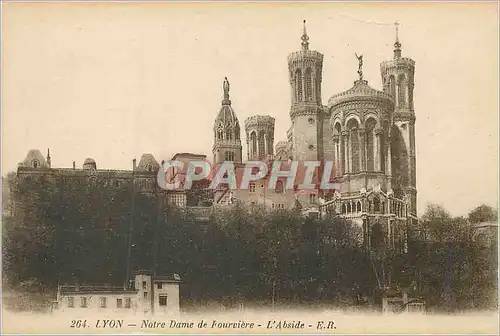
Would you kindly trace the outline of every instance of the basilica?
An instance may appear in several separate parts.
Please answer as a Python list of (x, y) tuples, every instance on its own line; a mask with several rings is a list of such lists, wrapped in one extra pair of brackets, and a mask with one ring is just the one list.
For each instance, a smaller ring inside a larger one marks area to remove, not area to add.
[[(289, 80), (292, 94), (290, 112), (291, 125), (286, 136), (287, 141), (279, 141), (274, 148), (274, 117), (258, 115), (245, 119), (244, 130), (248, 151), (246, 160), (263, 160), (332, 161), (334, 165), (332, 180), (340, 185), (340, 189), (328, 194), (319, 189), (314, 192), (303, 193), (284, 190), (279, 181), (274, 192), (268, 192), (265, 181), (251, 185), (249, 190), (220, 190), (215, 199), (215, 203), (225, 203), (235, 199), (251, 203), (263, 202), (274, 208), (289, 208), (297, 205), (303, 208), (317, 209), (322, 213), (334, 213), (365, 226), (367, 236), (372, 223), (379, 224), (382, 232), (392, 239), (405, 232), (396, 229), (402, 225), (416, 219), (416, 195), (415, 118), (413, 98), (415, 61), (402, 56), (401, 44), (397, 34), (392, 59), (382, 62), (380, 68), (383, 90), (379, 91), (371, 87), (363, 76), (363, 55), (357, 56), (359, 61), (358, 76), (352, 87), (345, 91), (331, 96), (325, 106), (322, 101), (322, 78), (323, 54), (309, 48), (309, 39), (304, 21), (301, 49), (288, 55)], [(215, 163), (227, 160), (242, 163), (243, 157), (239, 122), (229, 95), (229, 83), (226, 77), (223, 86), (224, 95), (221, 108), (214, 123), (213, 159)]]
[[(359, 63), (358, 72), (352, 87), (343, 92), (331, 95), (325, 106), (322, 99), (323, 54), (310, 48), (304, 20), (301, 48), (288, 56), (289, 82), (291, 93), (290, 119), (291, 123), (284, 140), (274, 144), (275, 119), (271, 116), (257, 115), (245, 119), (242, 129), (230, 97), (230, 84), (227, 78), (223, 81), (223, 98), (213, 126), (213, 147), (211, 161), (216, 164), (229, 160), (242, 170), (246, 161), (333, 161), (333, 172), (330, 180), (341, 187), (336, 190), (326, 192), (320, 189), (304, 191), (284, 188), (284, 180), (278, 180), (274, 189), (268, 190), (266, 179), (251, 182), (248, 189), (231, 189), (222, 184), (214, 193), (210, 204), (202, 204), (206, 207), (226, 206), (239, 202), (247, 204), (261, 204), (275, 210), (297, 208), (307, 212), (314, 212), (322, 216), (329, 214), (346, 218), (362, 226), (367, 244), (371, 244), (371, 237), (378, 235), (386, 238), (372, 241), (382, 246), (395, 241), (405, 241), (406, 227), (416, 221), (417, 195), (416, 186), (415, 119), (413, 100), (415, 61), (403, 56), (396, 25), (396, 37), (392, 58), (379, 64), (383, 90), (373, 89), (363, 75), (363, 55), (357, 55)], [(161, 165), (151, 154), (144, 154), (137, 165), (133, 159), (132, 169), (123, 171), (98, 169), (95, 161), (88, 157), (80, 170), (73, 161), (73, 168), (51, 168), (49, 152), (45, 159), (39, 150), (31, 150), (25, 160), (18, 165), (18, 176), (49, 175), (68, 183), (99, 183), (113, 189), (132, 184), (146, 192), (154, 193), (157, 188), (156, 173)], [(169, 201), (181, 207), (201, 205), (188, 204), (184, 190), (176, 190), (165, 194)], [(184, 161), (208, 159), (204, 154), (178, 153), (171, 159)], [(243, 136), (248, 150), (244, 157), (242, 147)]]

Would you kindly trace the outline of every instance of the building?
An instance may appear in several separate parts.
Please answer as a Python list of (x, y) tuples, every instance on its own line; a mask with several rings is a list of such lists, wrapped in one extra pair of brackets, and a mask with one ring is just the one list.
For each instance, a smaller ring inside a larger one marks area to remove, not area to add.
[[(334, 169), (330, 180), (339, 184), (339, 189), (328, 193), (319, 189), (304, 191), (285, 188), (286, 180), (278, 180), (273, 190), (268, 188), (268, 176), (254, 182), (245, 190), (222, 185), (212, 194), (210, 202), (194, 197), (182, 188), (167, 193), (168, 201), (181, 207), (204, 207), (229, 205), (239, 201), (248, 204), (263, 204), (272, 209), (288, 209), (298, 207), (307, 213), (330, 214), (351, 220), (363, 228), (366, 246), (385, 248), (405, 241), (409, 226), (416, 225), (417, 192), (416, 187), (415, 116), (413, 100), (415, 63), (412, 59), (403, 56), (397, 30), (392, 59), (380, 63), (382, 91), (372, 88), (363, 76), (363, 56), (358, 56), (359, 66), (353, 86), (345, 91), (331, 95), (325, 106), (322, 99), (323, 54), (310, 48), (304, 20), (301, 48), (287, 57), (291, 95), (290, 118), (291, 125), (286, 134), (286, 140), (279, 141), (274, 149), (274, 130), (275, 120), (272, 116), (258, 115), (245, 119), (244, 134), (248, 149), (246, 157), (248, 161), (263, 160), (270, 164), (278, 160), (296, 160), (333, 161)], [(86, 159), (81, 169), (73, 168), (51, 169), (49, 152), (45, 159), (38, 150), (32, 150), (18, 168), (18, 175), (30, 178), (46, 174), (67, 184), (79, 180), (88, 183), (100, 183), (111, 188), (133, 184), (138, 189), (153, 193), (158, 190), (155, 176), (160, 165), (151, 154), (144, 154), (136, 167), (135, 160), (131, 171), (98, 170), (94, 160)], [(235, 163), (237, 176), (242, 175), (244, 165), (240, 124), (230, 94), (230, 81), (226, 77), (222, 84), (223, 98), (213, 125), (213, 165), (229, 161)], [(206, 155), (179, 153), (173, 159), (187, 162), (191, 160), (206, 160)], [(171, 172), (171, 177), (184, 174), (183, 170)]]
[[(275, 208), (291, 208), (298, 204), (307, 209), (317, 208), (322, 214), (333, 213), (363, 225), (367, 242), (375, 230), (385, 240), (381, 245), (395, 241), (397, 237), (405, 234), (405, 230), (399, 230), (416, 219), (417, 198), (416, 192), (415, 121), (413, 98), (415, 61), (402, 56), (401, 44), (397, 35), (392, 59), (381, 63), (380, 68), (383, 91), (373, 89), (363, 77), (363, 56), (359, 56), (358, 78), (350, 89), (331, 96), (326, 106), (322, 102), (322, 77), (323, 55), (309, 48), (309, 38), (304, 23), (301, 50), (290, 54), (288, 58), (289, 80), (292, 94), (290, 112), (291, 125), (287, 133), (287, 140), (278, 142), (273, 153), (272, 148), (274, 137), (274, 118), (270, 116), (254, 116), (245, 120), (245, 130), (248, 149), (247, 160), (313, 160), (334, 162), (334, 175), (331, 180), (340, 184), (340, 189), (329, 195), (318, 189), (305, 193), (285, 190), (279, 185), (274, 191), (265, 188), (267, 182), (266, 178), (250, 186), (249, 190), (220, 190), (216, 195), (215, 204), (225, 204), (234, 199), (249, 203), (261, 202)], [(241, 143), (238, 118), (229, 98), (229, 83), (226, 77), (224, 84), (224, 99), (214, 124), (214, 162), (234, 161), (237, 166), (241, 163)]]
[(70, 286), (64, 285), (58, 286), (57, 298), (53, 308), (58, 311), (63, 312), (79, 311), (83, 313), (88, 312), (110, 313), (117, 314), (122, 313), (128, 315), (132, 312), (137, 313), (178, 316), (180, 312), (179, 293), (180, 277), (175, 273), (173, 277), (161, 276), (153, 276), (147, 271), (138, 271), (135, 276), (134, 286), (130, 289), (122, 287), (98, 286)]

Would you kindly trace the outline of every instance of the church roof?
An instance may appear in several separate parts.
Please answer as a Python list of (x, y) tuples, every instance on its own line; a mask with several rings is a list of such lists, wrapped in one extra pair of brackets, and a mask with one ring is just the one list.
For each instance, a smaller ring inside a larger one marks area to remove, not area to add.
[(230, 86), (229, 82), (226, 77), (223, 83), (223, 90), (224, 94), (221, 107), (215, 121), (215, 127), (220, 126), (234, 126), (238, 125), (239, 127), (239, 122), (237, 118), (234, 110), (231, 105), (231, 102), (229, 94)]
[(31, 149), (28, 153), (24, 161), (19, 164), (19, 166), (30, 167), (34, 167), (35, 164), (36, 166), (35, 168), (41, 167), (46, 168), (50, 167), (44, 157), (38, 149)]
[(220, 125), (221, 124), (225, 126), (239, 124), (239, 122), (236, 116), (236, 114), (233, 108), (229, 105), (222, 105), (220, 110), (216, 119), (216, 125)]
[(147, 171), (154, 172), (158, 170), (160, 166), (152, 154), (146, 153), (148, 154), (143, 154), (141, 158), (137, 167), (138, 172), (139, 171)]
[(330, 108), (336, 105), (343, 103), (347, 101), (366, 100), (381, 100), (393, 105), (394, 103), (394, 98), (390, 95), (384, 92), (377, 90), (373, 88), (368, 85), (368, 81), (360, 79), (360, 80), (355, 81), (353, 87), (352, 87), (346, 91), (336, 94), (331, 97), (328, 102), (328, 107)]

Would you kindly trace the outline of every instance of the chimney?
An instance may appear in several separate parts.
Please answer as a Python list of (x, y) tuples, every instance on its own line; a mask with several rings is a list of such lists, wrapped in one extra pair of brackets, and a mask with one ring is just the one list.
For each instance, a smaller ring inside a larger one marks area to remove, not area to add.
[(73, 161), (73, 170), (76, 170), (76, 163), (77, 162)]
[(133, 170), (135, 171), (137, 167), (136, 166), (136, 160), (134, 157), (133, 162)]

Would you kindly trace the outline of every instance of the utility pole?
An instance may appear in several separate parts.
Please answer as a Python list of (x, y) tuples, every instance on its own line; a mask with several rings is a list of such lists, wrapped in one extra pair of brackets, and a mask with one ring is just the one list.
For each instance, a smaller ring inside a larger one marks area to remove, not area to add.
[(126, 276), (124, 282), (124, 287), (125, 289), (129, 287), (130, 276), (131, 260), (132, 237), (133, 228), (134, 224), (135, 216), (135, 172), (132, 172), (133, 176), (132, 177), (132, 182), (131, 205), (131, 216), (129, 224), (128, 233), (128, 244), (127, 261)]
[(152, 264), (153, 272), (153, 276), (157, 276), (157, 261), (158, 243), (158, 239), (157, 239), (159, 228), (161, 215), (162, 211), (161, 212), (162, 207), (161, 206), (160, 199), (161, 199), (159, 190), (156, 190), (157, 215), (153, 241), (153, 266)]

